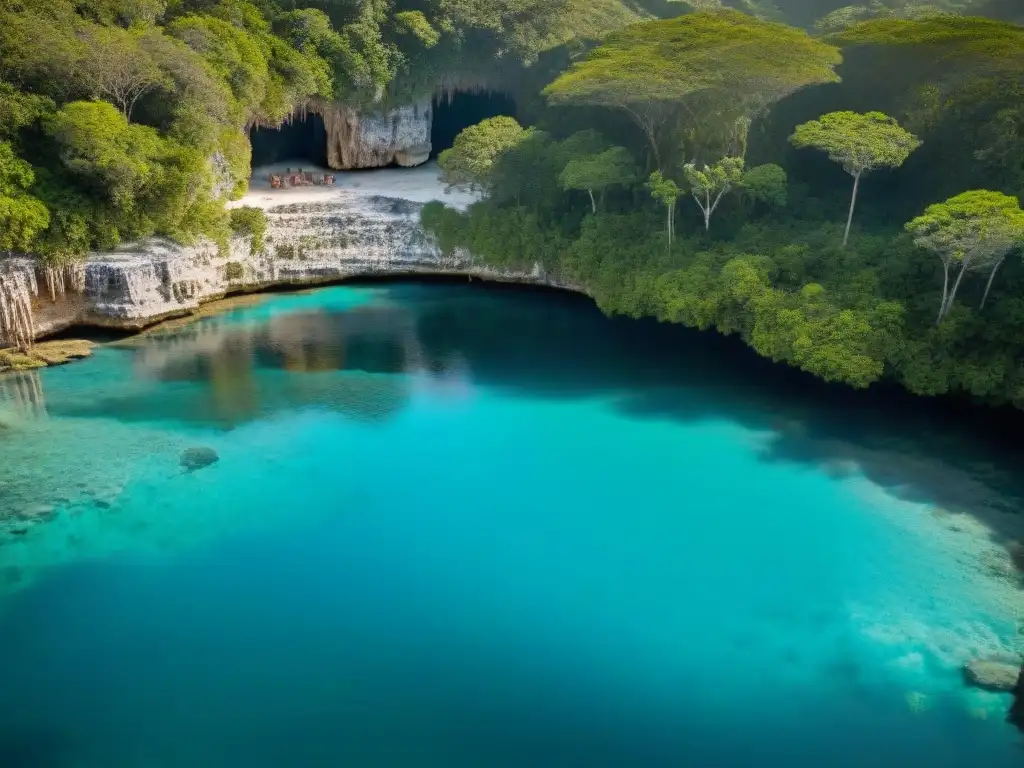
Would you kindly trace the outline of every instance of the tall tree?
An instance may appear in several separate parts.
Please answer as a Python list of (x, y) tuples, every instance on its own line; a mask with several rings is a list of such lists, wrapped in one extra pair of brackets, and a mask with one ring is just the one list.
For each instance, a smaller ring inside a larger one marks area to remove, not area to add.
[(713, 118), (721, 133), (739, 132), (738, 141), (744, 145), (749, 122), (775, 102), (808, 85), (839, 81), (833, 69), (841, 60), (838, 50), (798, 29), (764, 21), (733, 10), (695, 12), (673, 19), (639, 23), (609, 35), (603, 43), (547, 87), (543, 93), (555, 104), (600, 106), (623, 111), (643, 132), (659, 170), (662, 166), (667, 131), (683, 116), (690, 124)]
[(725, 157), (710, 166), (705, 165), (701, 169), (691, 163), (683, 165), (683, 172), (691, 194), (703, 214), (705, 230), (709, 232), (711, 216), (717, 208), (724, 195), (740, 183), (743, 175), (744, 161), (738, 157)]
[(812, 148), (827, 152), (830, 159), (840, 164), (854, 179), (852, 195), (842, 245), (847, 245), (861, 177), (867, 172), (880, 168), (896, 168), (902, 165), (910, 154), (922, 144), (918, 138), (904, 129), (892, 118), (880, 112), (857, 113), (849, 111), (832, 112), (798, 126), (789, 140), (798, 148)]
[(666, 206), (667, 216), (666, 220), (667, 242), (670, 248), (673, 241), (674, 229), (674, 217), (677, 200), (684, 193), (673, 180), (656, 170), (650, 176), (645, 185), (652, 197)]
[[(996, 272), (1007, 254), (1024, 242), (1024, 214), (1017, 199), (999, 192), (984, 190), (974, 190), (959, 194), (941, 203), (930, 205), (923, 214), (907, 223), (905, 228), (913, 235), (915, 244), (938, 255), (943, 265), (943, 281), (942, 298), (936, 323), (941, 324), (951, 309), (957, 292), (966, 273), (989, 270), (989, 276), (982, 302), (984, 306)], [(955, 282), (950, 286), (951, 270), (958, 266), (959, 270)]]
[(636, 177), (636, 168), (634, 159), (625, 147), (613, 147), (600, 153), (571, 159), (566, 165), (560, 176), (560, 181), (564, 189), (586, 191), (589, 195), (593, 213), (597, 212), (597, 203), (594, 195), (595, 189), (600, 194), (610, 187), (629, 185)]
[(148, 52), (145, 43), (147, 37), (160, 34), (158, 30), (147, 30), (139, 28), (124, 30), (118, 27), (106, 27), (96, 26), (89, 30), (86, 37), (89, 51), (85, 63), (89, 76), (99, 95), (115, 104), (130, 122), (136, 104), (141, 97), (161, 85), (168, 83), (168, 79)]

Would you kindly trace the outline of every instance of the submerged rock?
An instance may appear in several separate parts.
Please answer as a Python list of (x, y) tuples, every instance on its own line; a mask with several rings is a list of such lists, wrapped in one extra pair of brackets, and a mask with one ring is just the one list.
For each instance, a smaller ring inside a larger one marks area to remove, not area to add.
[(1024, 665), (1019, 671), (1017, 682), (1014, 689), (1015, 701), (1010, 710), (1008, 716), (1008, 721), (1024, 732)]
[(985, 690), (1003, 692), (1013, 691), (1018, 685), (1020, 675), (1019, 662), (1012, 662), (1005, 660), (980, 659), (971, 661), (964, 665), (964, 675), (968, 683)]
[(219, 460), (219, 456), (212, 448), (206, 447), (194, 447), (184, 450), (181, 456), (180, 463), (186, 471), (190, 472), (207, 467), (215, 463)]

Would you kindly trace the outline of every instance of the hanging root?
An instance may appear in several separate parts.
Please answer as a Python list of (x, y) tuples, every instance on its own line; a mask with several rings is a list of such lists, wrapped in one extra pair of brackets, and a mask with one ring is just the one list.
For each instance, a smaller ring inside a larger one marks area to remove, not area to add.
[(0, 270), (0, 347), (12, 347), (25, 350), (31, 349), (36, 334), (31, 301), (38, 293), (38, 284), (33, 270), (15, 270)]

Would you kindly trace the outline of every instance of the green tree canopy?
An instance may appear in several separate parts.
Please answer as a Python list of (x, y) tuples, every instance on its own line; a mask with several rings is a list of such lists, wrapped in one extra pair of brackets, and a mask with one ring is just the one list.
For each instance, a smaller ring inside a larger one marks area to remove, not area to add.
[(904, 129), (892, 118), (880, 112), (861, 114), (849, 111), (842, 111), (828, 114), (798, 126), (789, 140), (798, 148), (813, 148), (826, 152), (831, 160), (841, 165), (854, 179), (853, 191), (842, 245), (847, 245), (861, 176), (866, 172), (880, 168), (896, 168), (902, 165), (909, 155), (922, 144), (915, 136)]
[(670, 178), (666, 177), (660, 170), (655, 170), (650, 175), (645, 185), (651, 197), (665, 205), (667, 211), (666, 219), (667, 244), (671, 247), (674, 234), (674, 215), (678, 198), (683, 194), (683, 190)]
[(36, 237), (49, 226), (49, 212), (41, 202), (27, 193), (35, 180), (35, 175), (30, 165), (17, 157), (9, 143), (0, 140), (0, 251), (29, 251)]
[(97, 95), (114, 103), (130, 122), (136, 104), (141, 97), (160, 86), (168, 83), (168, 78), (148, 51), (146, 44), (149, 39), (158, 34), (155, 30), (137, 27), (127, 30), (116, 27), (94, 26), (85, 33), (89, 52), (83, 63)]
[[(943, 202), (930, 205), (924, 213), (906, 224), (906, 229), (914, 238), (915, 244), (936, 254), (942, 262), (944, 279), (937, 324), (948, 316), (965, 273), (989, 270), (989, 277), (982, 300), (983, 307), (996, 273), (1008, 253), (1024, 243), (1024, 214), (1016, 197), (988, 190), (974, 190), (959, 194)], [(960, 268), (955, 281), (950, 287), (951, 269)]]
[(778, 208), (786, 206), (788, 199), (788, 177), (785, 169), (778, 165), (769, 163), (757, 166), (744, 171), (739, 186), (745, 196), (756, 202), (760, 202), (772, 207)]
[(918, 54), (927, 55), (947, 65), (955, 61), (973, 68), (1019, 70), (1024, 66), (1024, 27), (1006, 22), (980, 17), (964, 17), (947, 14), (937, 14), (917, 19), (881, 18), (863, 22), (834, 35), (831, 39), (840, 45), (872, 45), (913, 47)]
[(693, 162), (683, 165), (683, 173), (690, 193), (703, 214), (705, 231), (709, 230), (711, 217), (721, 201), (724, 195), (740, 183), (743, 175), (744, 162), (742, 158), (734, 157), (725, 157), (711, 165), (705, 165), (699, 168)]
[(599, 153), (573, 158), (568, 162), (560, 175), (560, 180), (564, 189), (586, 191), (589, 195), (592, 207), (592, 212), (596, 213), (597, 207), (594, 191), (601, 193), (609, 187), (629, 185), (637, 178), (636, 161), (625, 147), (616, 146)]
[(838, 50), (798, 29), (760, 20), (735, 10), (693, 12), (675, 19), (639, 23), (612, 34), (604, 42), (547, 87), (544, 92), (553, 104), (598, 105), (623, 111), (642, 129), (659, 166), (666, 141), (664, 133), (681, 114), (692, 120), (713, 113), (722, 132), (734, 131), (738, 121), (743, 127), (737, 134), (743, 146), (750, 120), (778, 100), (808, 85), (838, 81), (834, 68), (842, 60)]
[(830, 34), (840, 32), (862, 22), (877, 19), (923, 20), (934, 16), (955, 14), (964, 8), (966, 4), (941, 0), (931, 3), (897, 1), (889, 5), (877, 0), (871, 0), (868, 4), (843, 6), (829, 12), (815, 22), (814, 27), (819, 34)]
[(441, 170), (442, 180), (450, 186), (474, 189), (489, 190), (491, 186), (491, 172), (495, 159), (503, 152), (517, 145), (529, 137), (530, 131), (525, 129), (512, 117), (500, 116), (485, 120), (462, 131), (456, 138), (451, 148), (442, 152), (438, 159), (438, 165)]

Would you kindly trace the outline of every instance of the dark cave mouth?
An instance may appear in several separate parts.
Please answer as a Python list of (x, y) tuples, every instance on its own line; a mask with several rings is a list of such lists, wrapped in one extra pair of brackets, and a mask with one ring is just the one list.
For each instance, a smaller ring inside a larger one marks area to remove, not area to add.
[(516, 113), (516, 102), (505, 93), (496, 91), (458, 91), (450, 95), (446, 94), (435, 96), (433, 103), (433, 111), (431, 133), (431, 159), (436, 159), (439, 154), (452, 146), (456, 137), (461, 131), (486, 119), (503, 115), (515, 117)]
[(252, 166), (257, 167), (289, 161), (304, 162), (321, 167), (327, 168), (327, 136), (323, 119), (319, 114), (308, 113), (301, 118), (296, 117), (277, 128), (267, 128), (255, 127), (250, 130), (249, 135), (252, 148)]
[[(248, 132), (252, 148), (252, 167), (258, 167), (289, 162), (327, 167), (327, 136), (323, 117), (311, 112), (301, 117), (297, 116), (277, 128), (254, 127)], [(433, 99), (431, 121), (431, 159), (436, 159), (441, 152), (451, 147), (461, 131), (486, 119), (502, 115), (516, 116), (516, 102), (502, 91), (470, 91), (439, 95)]]

